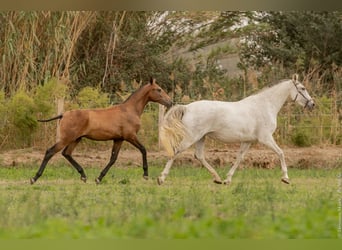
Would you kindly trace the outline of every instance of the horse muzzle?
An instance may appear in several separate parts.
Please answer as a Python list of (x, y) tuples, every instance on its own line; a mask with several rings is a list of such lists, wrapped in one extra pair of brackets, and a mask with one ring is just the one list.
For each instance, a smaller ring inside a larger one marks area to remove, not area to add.
[(315, 106), (315, 104), (313, 100), (308, 100), (304, 107), (305, 109), (306, 107), (309, 111), (313, 110), (313, 109)]

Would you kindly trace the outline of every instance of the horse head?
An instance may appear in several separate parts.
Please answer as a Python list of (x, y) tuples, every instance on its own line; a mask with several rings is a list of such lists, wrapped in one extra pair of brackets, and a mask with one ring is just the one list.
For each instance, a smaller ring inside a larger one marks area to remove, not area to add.
[(150, 101), (159, 103), (167, 107), (168, 108), (172, 106), (172, 101), (171, 99), (167, 94), (156, 82), (156, 80), (151, 78), (149, 88), (150, 86), (150, 89), (148, 95), (148, 100)]
[(298, 81), (298, 74), (294, 74), (292, 80), (292, 82), (294, 86), (291, 91), (291, 97), (293, 101), (298, 103), (305, 108), (307, 108), (310, 110), (312, 110), (314, 108), (315, 104), (313, 100), (307, 91), (305, 87), (302, 83)]

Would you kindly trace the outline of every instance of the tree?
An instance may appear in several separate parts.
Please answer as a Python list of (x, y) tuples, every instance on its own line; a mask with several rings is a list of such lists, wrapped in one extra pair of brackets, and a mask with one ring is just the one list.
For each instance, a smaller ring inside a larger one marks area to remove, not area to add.
[(296, 72), (303, 72), (309, 79), (316, 75), (322, 81), (327, 83), (324, 89), (328, 90), (335, 87), (333, 76), (336, 69), (342, 66), (342, 12), (319, 12), (305, 11), (303, 12), (293, 11), (291, 12), (261, 12), (254, 16), (254, 30), (245, 37), (245, 42), (241, 52), (242, 63), (247, 66), (251, 66), (259, 69), (268, 65), (273, 65), (280, 64), (289, 71)]

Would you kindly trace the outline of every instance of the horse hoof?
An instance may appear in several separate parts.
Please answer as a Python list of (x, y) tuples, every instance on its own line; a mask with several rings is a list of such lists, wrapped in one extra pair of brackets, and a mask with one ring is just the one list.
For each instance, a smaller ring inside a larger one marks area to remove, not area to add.
[(85, 183), (86, 183), (87, 179), (86, 177), (81, 177), (80, 179)]
[(222, 181), (218, 180), (220, 181), (217, 180), (212, 181), (217, 184), (222, 184)]
[(282, 178), (281, 180), (283, 183), (290, 184), (290, 182), (288, 178)]
[(35, 183), (35, 179), (33, 177), (32, 179), (31, 177), (30, 182), (31, 185)]
[(160, 176), (159, 178), (158, 176), (157, 181), (158, 185), (162, 185), (163, 181)]
[(143, 174), (143, 178), (146, 180), (148, 180), (148, 176), (144, 175)]
[(100, 184), (100, 182), (101, 182), (99, 178), (96, 178), (95, 181), (96, 184)]
[(231, 182), (227, 180), (226, 180), (224, 181), (223, 182), (224, 185), (229, 185)]

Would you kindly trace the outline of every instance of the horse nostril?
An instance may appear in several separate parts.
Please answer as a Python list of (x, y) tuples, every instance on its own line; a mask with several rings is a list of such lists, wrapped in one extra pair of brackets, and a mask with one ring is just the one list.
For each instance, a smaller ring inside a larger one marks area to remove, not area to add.
[(309, 108), (311, 109), (309, 110), (313, 110), (315, 106), (315, 104), (316, 103), (312, 102)]

